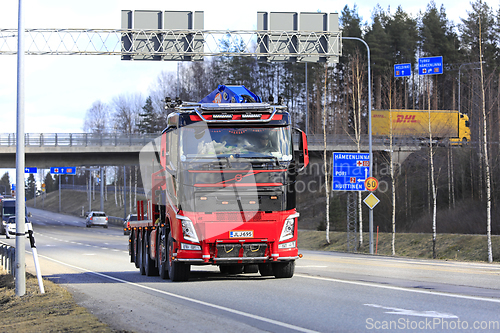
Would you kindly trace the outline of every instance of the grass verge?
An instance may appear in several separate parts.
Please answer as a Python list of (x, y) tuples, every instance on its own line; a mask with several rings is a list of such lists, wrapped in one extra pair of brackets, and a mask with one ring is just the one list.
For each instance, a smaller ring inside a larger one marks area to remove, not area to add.
[[(436, 259), (470, 261), (480, 261), (484, 262), (488, 260), (487, 245), (487, 237), (483, 235), (439, 234), (436, 239)], [(395, 235), (395, 250), (396, 256), (400, 256), (413, 258), (432, 259), (432, 235), (421, 233), (400, 233)], [(299, 249), (309, 250), (334, 251), (347, 252), (347, 237), (346, 232), (330, 232), (330, 244), (326, 244), (326, 231), (299, 231), (298, 242)], [(374, 249), (380, 255), (392, 255), (392, 233), (379, 233), (378, 238), (378, 247), (376, 243), (376, 235), (374, 235)], [(493, 257), (495, 262), (500, 262), (500, 236), (496, 235), (492, 235), (492, 241)], [(355, 252), (360, 253), (369, 253), (369, 233), (363, 233), (364, 238), (363, 245)]]
[(37, 278), (31, 274), (27, 274), (26, 279), (26, 295), (19, 297), (15, 295), (15, 285), (13, 277), (0, 267), (0, 323), (1, 331), (6, 333), (33, 332), (113, 332), (107, 325), (102, 323), (86, 309), (76, 304), (71, 294), (63, 288), (49, 281), (44, 280), (44, 284), (45, 294), (40, 294)]

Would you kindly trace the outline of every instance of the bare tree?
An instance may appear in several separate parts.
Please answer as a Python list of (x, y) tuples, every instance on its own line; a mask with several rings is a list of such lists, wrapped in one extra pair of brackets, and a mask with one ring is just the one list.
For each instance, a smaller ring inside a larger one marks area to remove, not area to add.
[(129, 134), (137, 132), (137, 126), (139, 122), (139, 115), (142, 111), (142, 107), (144, 104), (144, 100), (143, 96), (139, 92), (134, 94), (122, 94), (117, 96), (113, 98), (112, 103), (113, 111), (113, 126), (115, 130), (121, 133), (127, 133)]
[(91, 108), (86, 111), (85, 119), (84, 120), (83, 131), (89, 133), (105, 133), (109, 128), (109, 121), (110, 109), (108, 105), (98, 100), (92, 104)]
[[(487, 216), (487, 230), (488, 262), (492, 263), (493, 261), (491, 235), (491, 182), (490, 166), (488, 150), (487, 125), (487, 119), (485, 103), (484, 75), (483, 72), (483, 63), (484, 62), (480, 61), (480, 67), (482, 99), (483, 130), (483, 140), (484, 160), (486, 176)], [(481, 19), (481, 15), (479, 18), (479, 59), (482, 60), (482, 48)]]

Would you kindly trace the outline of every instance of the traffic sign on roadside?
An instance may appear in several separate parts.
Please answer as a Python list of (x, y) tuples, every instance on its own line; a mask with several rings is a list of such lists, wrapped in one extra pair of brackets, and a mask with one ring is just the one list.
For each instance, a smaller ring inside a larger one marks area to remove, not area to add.
[(25, 167), (25, 173), (30, 174), (34, 174), (38, 172), (37, 169), (37, 167)]
[(377, 179), (373, 177), (370, 177), (365, 180), (365, 188), (369, 191), (375, 191), (378, 187), (378, 181)]
[(365, 181), (369, 175), (369, 153), (347, 153), (333, 152), (333, 182), (332, 187), (334, 191), (365, 191)]
[(381, 201), (372, 193), (371, 193), (363, 200), (366, 205), (371, 209), (372, 209)]
[(419, 58), (419, 75), (443, 74), (443, 57), (441, 56), (436, 56), (438, 57), (433, 57)]
[(396, 77), (400, 77), (411, 76), (411, 64), (409, 63), (405, 64), (395, 64), (394, 67), (394, 76)]
[(50, 169), (50, 173), (52, 174), (61, 175), (75, 175), (76, 173), (76, 167), (51, 167)]

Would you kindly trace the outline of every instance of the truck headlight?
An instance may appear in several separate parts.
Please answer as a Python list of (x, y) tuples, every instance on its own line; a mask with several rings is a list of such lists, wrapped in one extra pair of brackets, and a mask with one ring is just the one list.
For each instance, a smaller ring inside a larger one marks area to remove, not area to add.
[(299, 212), (291, 215), (285, 220), (279, 241), (284, 241), (290, 239), (294, 237), (295, 223), (295, 219), (299, 216)]
[(177, 216), (175, 217), (181, 221), (183, 235), (184, 239), (195, 243), (199, 243), (199, 240), (192, 221), (187, 217), (179, 215), (175, 215)]

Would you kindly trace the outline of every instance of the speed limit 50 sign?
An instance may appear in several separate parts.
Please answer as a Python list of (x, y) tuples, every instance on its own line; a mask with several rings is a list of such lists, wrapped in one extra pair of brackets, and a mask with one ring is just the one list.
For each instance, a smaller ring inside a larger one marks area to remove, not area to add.
[(378, 187), (379, 184), (377, 179), (373, 177), (370, 177), (365, 180), (365, 186), (366, 190), (371, 191), (375, 191)]

